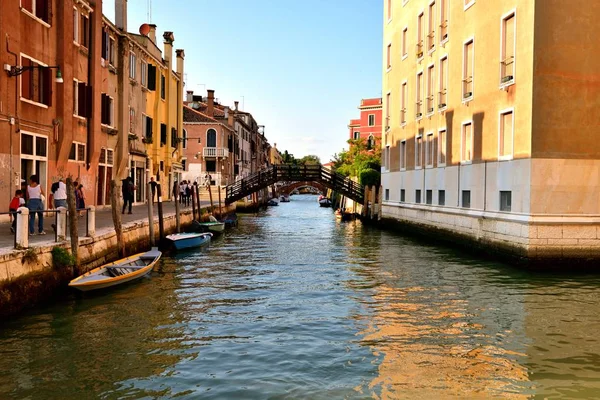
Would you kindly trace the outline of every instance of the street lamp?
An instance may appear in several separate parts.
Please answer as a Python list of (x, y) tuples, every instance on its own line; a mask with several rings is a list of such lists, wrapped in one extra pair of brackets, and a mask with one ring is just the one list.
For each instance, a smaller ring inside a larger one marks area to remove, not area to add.
[(61, 71), (60, 66), (44, 66), (40, 65), (30, 66), (12, 66), (8, 64), (4, 64), (4, 68), (7, 73), (9, 77), (12, 77), (20, 75), (26, 71), (30, 71), (36, 69), (56, 69), (55, 82), (58, 83), (64, 83)]

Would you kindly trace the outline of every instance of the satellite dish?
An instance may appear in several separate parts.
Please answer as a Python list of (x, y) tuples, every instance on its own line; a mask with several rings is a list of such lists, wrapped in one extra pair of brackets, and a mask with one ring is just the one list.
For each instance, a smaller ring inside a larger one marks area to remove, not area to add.
[(150, 31), (150, 25), (145, 23), (141, 25), (139, 29), (139, 33), (144, 36), (147, 36)]

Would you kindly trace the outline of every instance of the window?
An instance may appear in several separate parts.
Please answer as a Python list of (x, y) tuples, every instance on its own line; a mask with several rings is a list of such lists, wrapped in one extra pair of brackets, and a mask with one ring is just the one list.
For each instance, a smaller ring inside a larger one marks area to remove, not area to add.
[(474, 47), (474, 43), (473, 38), (468, 41), (464, 43), (463, 57), (463, 63), (462, 96), (463, 100), (468, 100), (472, 99), (473, 95), (473, 70), (474, 52), (473, 54)]
[(408, 43), (407, 45), (408, 37), (408, 27), (406, 27), (403, 29), (402, 36), (402, 59), (405, 59), (408, 55)]
[(43, 68), (47, 66), (38, 62), (24, 55), (21, 55), (21, 65), (24, 67), (34, 67), (34, 69), (25, 70), (20, 76), (21, 84), (21, 99), (29, 101), (47, 106), (51, 106), (52, 95), (52, 74), (50, 68)]
[(400, 202), (405, 202), (405, 189), (401, 189), (400, 192)]
[(150, 141), (151, 143), (153, 136), (153, 120), (150, 116), (143, 115), (142, 118), (142, 127), (144, 135), (145, 138), (147, 142)]
[(182, 138), (182, 148), (185, 149), (187, 148), (187, 130), (185, 129), (183, 129)]
[(160, 161), (159, 164), (159, 168), (161, 172), (164, 172), (164, 161)]
[(136, 80), (136, 71), (137, 61), (135, 53), (131, 51), (130, 53), (129, 60), (129, 68), (130, 66), (129, 75), (130, 79)]
[(135, 134), (135, 109), (131, 107), (129, 109), (129, 133), (131, 134)]
[(428, 28), (427, 43), (427, 47), (430, 52), (435, 49), (435, 25), (436, 21), (435, 16), (436, 12), (435, 11), (435, 1), (433, 1), (429, 4), (428, 21)]
[(171, 147), (173, 148), (177, 148), (178, 141), (177, 134), (177, 129), (175, 128), (171, 128)]
[(353, 131), (353, 139), (356, 140), (360, 138), (360, 133), (359, 131), (355, 131), (354, 133)]
[(447, 147), (446, 140), (446, 131), (445, 129), (441, 129), (438, 133), (437, 149), (438, 155), (438, 166), (444, 166), (446, 163), (446, 151)]
[(500, 211), (505, 211), (510, 212), (511, 210), (511, 191), (500, 191)]
[(445, 56), (440, 59), (439, 79), (438, 108), (440, 111), (446, 109), (447, 105), (447, 99), (448, 77), (448, 58), (449, 57)]
[(368, 126), (374, 126), (375, 124), (375, 115), (373, 114), (369, 114), (368, 117)]
[(417, 24), (417, 40), (416, 51), (417, 59), (418, 59), (422, 58), (424, 54), (423, 49), (424, 44), (423, 41), (423, 36), (424, 23), (423, 25), (424, 14), (420, 13), (418, 17)]
[(73, 142), (70, 149), (69, 158), (67, 158), (71, 161), (81, 162), (85, 162), (86, 145), (82, 143), (77, 142)]
[(426, 190), (426, 204), (431, 205), (432, 205), (432, 199), (433, 195), (432, 194), (432, 190)]
[(426, 138), (425, 147), (425, 160), (426, 166), (431, 167), (433, 167), (434, 151), (434, 139), (433, 132), (428, 134), (427, 134)]
[(421, 190), (419, 189), (418, 188), (415, 192), (415, 203), (420, 204), (421, 202)]
[(500, 86), (507, 86), (514, 83), (515, 77), (515, 59), (516, 37), (516, 26), (515, 22), (516, 18), (514, 11), (502, 19), (501, 46), (500, 79)]
[(206, 165), (206, 171), (209, 172), (216, 172), (216, 160), (207, 160), (205, 161)]
[(392, 0), (387, 0), (387, 19), (389, 22), (392, 18)]
[(182, 170), (185, 171), (187, 171), (187, 159), (183, 158), (182, 158), (181, 162), (182, 166)]
[(167, 144), (167, 128), (166, 124), (162, 124), (161, 122), (160, 127), (160, 145), (163, 146)]
[(388, 201), (389, 201), (389, 189), (385, 189), (385, 200)]
[(388, 170), (390, 169), (390, 147), (388, 144), (385, 149), (384, 158), (383, 162), (384, 162), (385, 169)]
[(102, 58), (107, 61), (112, 65), (114, 64), (115, 41), (106, 30), (106, 26), (102, 34)]
[(375, 140), (373, 136), (374, 135), (369, 135), (369, 136), (367, 140), (367, 150), (370, 150), (375, 148)]
[(472, 122), (462, 124), (461, 151), (461, 161), (464, 163), (470, 163), (472, 160), (473, 143), (472, 130)]
[(423, 72), (419, 72), (417, 75), (416, 86), (416, 118), (418, 119), (422, 118), (423, 114), (422, 106), (423, 104), (422, 98), (423, 96)]
[(464, 0), (464, 7), (465, 11), (472, 6), (475, 2), (475, 0)]
[(385, 124), (386, 124), (385, 129), (386, 131), (390, 129), (390, 125), (389, 120), (390, 116), (391, 98), (391, 93), (387, 93), (386, 96), (386, 105)]
[(514, 120), (513, 113), (511, 109), (510, 111), (502, 112), (500, 113), (499, 136), (499, 159), (511, 159), (513, 155)]
[(391, 69), (391, 46), (392, 46), (390, 42), (387, 47), (387, 68), (388, 70)]
[(407, 95), (407, 83), (406, 81), (402, 83), (401, 94), (401, 111), (400, 109), (401, 115), (401, 124), (406, 124), (407, 120), (406, 117), (407, 111), (406, 107)]
[(445, 190), (438, 190), (438, 205), (443, 206), (445, 205)]
[(461, 206), (464, 208), (470, 208), (471, 206), (471, 194), (470, 190), (463, 190), (462, 193), (462, 199)]
[(400, 168), (401, 170), (405, 170), (406, 168), (406, 150), (406, 140), (402, 140), (400, 144)]
[(79, 24), (80, 14), (77, 8), (74, 8), (73, 11), (73, 40), (75, 43), (79, 43), (80, 34), (79, 31)]
[(162, 73), (161, 75), (161, 99), (166, 99), (166, 82), (165, 77)]
[(114, 103), (113, 98), (102, 92), (101, 99), (101, 124), (113, 127), (114, 117)]
[(86, 48), (89, 48), (90, 42), (89, 21), (89, 17), (86, 15), (80, 14), (79, 33), (79, 38), (80, 36), (79, 43), (80, 45)]
[(211, 129), (208, 130), (207, 133), (206, 147), (217, 147), (217, 143), (216, 130), (211, 128)]
[(445, 43), (448, 39), (448, 14), (449, 16), (448, 8), (448, 4), (450, 0), (439, 0), (440, 6), (440, 27), (439, 31), (440, 35), (440, 43)]
[(86, 83), (75, 80), (73, 82), (73, 115), (81, 117), (88, 117), (92, 107), (89, 106), (90, 98), (89, 94), (90, 90)]
[(428, 67), (427, 72), (427, 95), (426, 100), (427, 114), (431, 115), (434, 111), (434, 100), (435, 102), (434, 95), (435, 86), (434, 75), (434, 66), (433, 64)]
[(417, 168), (421, 168), (422, 166), (422, 137), (423, 136), (419, 135), (415, 138), (415, 167)]
[(21, 153), (20, 157), (21, 167), (20, 171), (22, 180), (28, 181), (31, 175), (38, 175), (40, 185), (44, 188), (46, 184), (48, 142), (48, 138), (44, 136), (26, 133), (21, 130)]
[(21, 8), (26, 11), (33, 16), (47, 23), (50, 23), (50, 19), (49, 6), (50, 0), (21, 0)]
[(141, 79), (141, 83), (143, 87), (147, 87), (147, 75), (148, 66), (146, 62), (142, 60), (140, 64), (140, 71)]

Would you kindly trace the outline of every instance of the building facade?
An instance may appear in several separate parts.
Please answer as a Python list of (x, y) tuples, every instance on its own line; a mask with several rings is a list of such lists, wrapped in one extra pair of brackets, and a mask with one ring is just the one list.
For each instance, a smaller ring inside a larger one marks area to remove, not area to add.
[(600, 237), (596, 233), (600, 219), (599, 182), (596, 178), (600, 171), (600, 146), (592, 138), (600, 121), (600, 117), (593, 109), (599, 93), (597, 66), (588, 56), (600, 50), (600, 44), (591, 33), (600, 9), (553, 0), (484, 2), (480, 0), (384, 0), (383, 109), (386, 122), (382, 130), (382, 183), (384, 190), (382, 217), (433, 231), (448, 233), (532, 259), (583, 257), (600, 254)]
[(352, 140), (362, 139), (366, 142), (368, 146), (373, 148), (381, 144), (382, 126), (382, 98), (370, 98), (368, 99), (362, 99), (359, 107), (360, 113), (360, 118), (351, 120), (348, 126), (349, 130), (349, 139)]

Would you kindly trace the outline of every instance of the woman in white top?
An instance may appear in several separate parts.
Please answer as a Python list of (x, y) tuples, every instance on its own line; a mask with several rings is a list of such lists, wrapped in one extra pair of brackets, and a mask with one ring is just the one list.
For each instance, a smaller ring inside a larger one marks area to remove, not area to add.
[(43, 229), (43, 209), (42, 196), (45, 194), (39, 183), (38, 177), (35, 175), (30, 176), (30, 184), (27, 188), (27, 193), (28, 199), (27, 206), (30, 210), (29, 225), (29, 234), (34, 236), (35, 215), (38, 214), (38, 232), (41, 236), (46, 234)]

